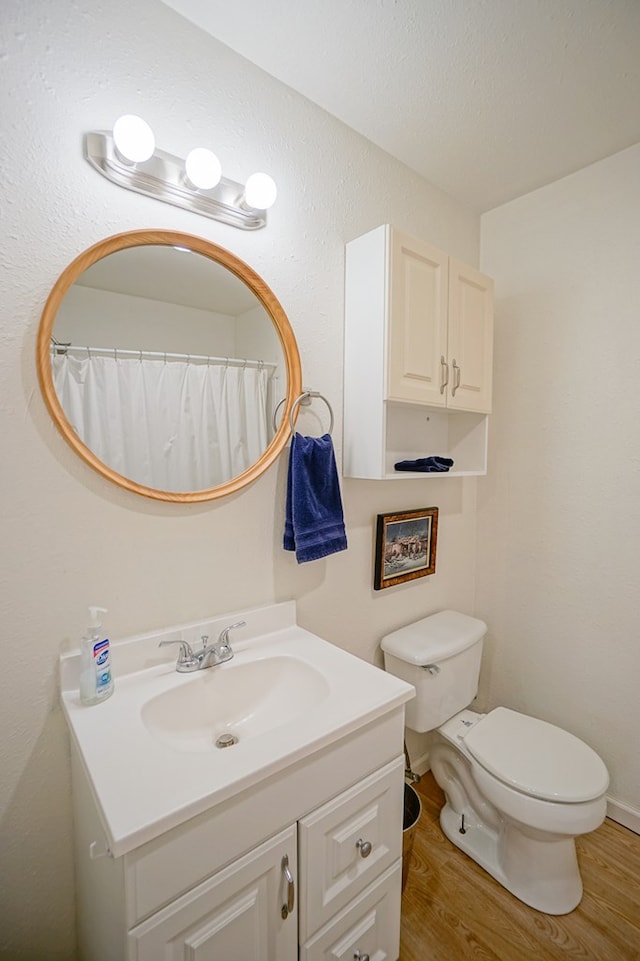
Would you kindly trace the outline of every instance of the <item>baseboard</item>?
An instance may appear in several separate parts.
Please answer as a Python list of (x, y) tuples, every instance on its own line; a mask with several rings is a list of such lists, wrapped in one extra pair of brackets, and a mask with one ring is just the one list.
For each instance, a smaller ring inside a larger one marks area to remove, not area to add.
[(607, 796), (607, 817), (629, 829), (640, 836), (640, 811), (632, 807)]

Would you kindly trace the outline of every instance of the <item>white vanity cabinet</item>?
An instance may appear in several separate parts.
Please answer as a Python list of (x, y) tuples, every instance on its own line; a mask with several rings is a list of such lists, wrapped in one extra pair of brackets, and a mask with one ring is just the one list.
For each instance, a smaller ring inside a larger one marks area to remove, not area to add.
[[(79, 651), (61, 657), (62, 705), (70, 728), (80, 957), (85, 961), (319, 961), (358, 957), (396, 961), (399, 949), (404, 768), (404, 704), (415, 694), (412, 686), (303, 629), (296, 622), (294, 601), (223, 615), (122, 640), (111, 645), (116, 682), (114, 694), (99, 706), (84, 708), (78, 694), (81, 666)], [(165, 642), (191, 643), (204, 634), (214, 638), (239, 621), (233, 659), (213, 668), (188, 674), (177, 672)], [(234, 735), (233, 746), (219, 749), (221, 729)]]
[(104, 854), (95, 838), (102, 837), (101, 820), (76, 748), (72, 750), (74, 811), (81, 958), (85, 961), (159, 961), (297, 961), (331, 961), (369, 955), (377, 961), (396, 961), (399, 950), (404, 762), (402, 751), (404, 708), (399, 708), (300, 761), (276, 776), (243, 790), (229, 800), (116, 859)]
[(434, 455), (453, 457), (452, 474), (477, 474), (486, 472), (487, 414), (491, 411), (493, 331), (493, 280), (439, 250), (386, 224), (351, 242), (346, 246), (344, 463), (346, 476), (380, 478), (408, 476), (393, 470), (394, 461)]

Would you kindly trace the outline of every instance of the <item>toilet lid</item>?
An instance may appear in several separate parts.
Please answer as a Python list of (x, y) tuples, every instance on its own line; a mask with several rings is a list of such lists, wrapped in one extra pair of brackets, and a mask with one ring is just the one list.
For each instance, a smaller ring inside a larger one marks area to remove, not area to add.
[(573, 735), (549, 723), (500, 707), (490, 712), (470, 729), (463, 740), (473, 758), (484, 768), (500, 780), (516, 790), (541, 799), (563, 802), (577, 802), (591, 800), (604, 794), (609, 784), (608, 772), (600, 757), (585, 743)]

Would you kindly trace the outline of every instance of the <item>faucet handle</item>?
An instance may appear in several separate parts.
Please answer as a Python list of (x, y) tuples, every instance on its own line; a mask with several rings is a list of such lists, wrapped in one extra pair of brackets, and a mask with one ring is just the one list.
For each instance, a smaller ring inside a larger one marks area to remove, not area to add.
[(189, 643), (183, 640), (177, 639), (172, 640), (163, 640), (159, 642), (159, 647), (176, 644), (180, 644), (180, 650), (178, 655), (177, 666), (190, 663), (195, 660), (195, 655)]
[(230, 631), (246, 625), (246, 621), (241, 620), (223, 629), (220, 633), (217, 644), (218, 650), (220, 652), (231, 651), (229, 640), (229, 633)]

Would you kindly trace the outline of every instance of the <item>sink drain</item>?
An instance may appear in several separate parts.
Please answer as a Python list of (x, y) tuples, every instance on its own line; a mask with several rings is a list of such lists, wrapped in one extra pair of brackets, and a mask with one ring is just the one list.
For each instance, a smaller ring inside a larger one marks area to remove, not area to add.
[(218, 748), (227, 748), (232, 746), (238, 743), (238, 737), (231, 733), (224, 733), (218, 737), (215, 742), (215, 746)]

